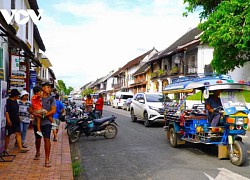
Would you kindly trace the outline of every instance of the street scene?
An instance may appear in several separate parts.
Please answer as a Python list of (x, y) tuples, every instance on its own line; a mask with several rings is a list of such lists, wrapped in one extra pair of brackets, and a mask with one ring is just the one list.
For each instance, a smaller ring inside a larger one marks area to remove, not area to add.
[[(216, 155), (217, 151), (216, 148), (211, 146), (205, 147), (199, 144), (188, 144), (179, 148), (173, 148), (169, 146), (169, 142), (166, 138), (166, 134), (161, 123), (155, 124), (153, 127), (145, 129), (143, 123), (137, 122), (131, 122), (131, 120), (129, 112), (107, 106), (105, 106), (104, 116), (109, 116), (113, 114), (117, 116), (116, 123), (117, 121), (119, 133), (114, 139), (108, 140), (102, 137), (89, 137), (81, 136), (75, 148), (79, 151), (79, 157), (81, 160), (81, 167), (83, 171), (81, 175), (82, 179), (248, 179), (250, 178), (248, 166), (242, 167), (237, 167), (228, 162), (230, 160), (219, 160)], [(249, 152), (250, 146), (249, 141), (245, 141)]]
[(226, 179), (245, 180), (250, 179), (250, 71), (250, 2), (237, 0), (208, 1), (182, 0), (174, 1), (162, 0), (132, 1), (112, 0), (108, 1), (102, 0), (89, 1), (85, 0), (0, 0), (0, 179), (54, 179), (97, 180), (102, 179), (113, 180), (185, 179), (222, 180)]

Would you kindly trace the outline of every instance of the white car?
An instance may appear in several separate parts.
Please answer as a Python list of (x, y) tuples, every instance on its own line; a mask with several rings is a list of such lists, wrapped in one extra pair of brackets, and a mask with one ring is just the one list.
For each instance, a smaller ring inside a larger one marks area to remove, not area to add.
[(170, 102), (172, 101), (168, 98), (170, 97), (165, 96), (161, 93), (150, 93), (146, 92), (142, 93), (137, 93), (134, 97), (130, 106), (130, 110), (131, 118), (133, 122), (139, 120), (139, 119), (145, 122), (144, 123), (145, 127), (147, 127), (151, 126), (153, 122), (158, 121), (162, 121), (163, 123), (164, 115), (164, 102)]
[(129, 92), (117, 92), (114, 97), (113, 103), (112, 107), (113, 105), (113, 108), (118, 108), (116, 109), (121, 108), (122, 108), (122, 107), (124, 103), (129, 98), (133, 98), (133, 94)]

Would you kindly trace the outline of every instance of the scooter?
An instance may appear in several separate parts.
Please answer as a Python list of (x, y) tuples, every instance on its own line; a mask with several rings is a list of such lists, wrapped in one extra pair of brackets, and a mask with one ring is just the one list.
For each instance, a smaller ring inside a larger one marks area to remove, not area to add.
[(65, 128), (67, 131), (67, 133), (70, 137), (72, 130), (73, 132), (74, 127), (77, 123), (79, 120), (84, 119), (91, 120), (101, 118), (100, 113), (88, 112), (90, 113), (83, 113), (83, 116), (79, 116), (75, 115), (75, 114), (71, 116), (71, 117), (66, 120), (66, 124)]
[(113, 114), (111, 117), (107, 117), (103, 118), (90, 120), (85, 118), (78, 120), (73, 128), (71, 133), (69, 137), (70, 142), (73, 143), (77, 141), (80, 138), (81, 134), (85, 134), (87, 137), (90, 136), (103, 136), (107, 139), (111, 139), (115, 137), (116, 136), (118, 131), (117, 127), (118, 125), (115, 121), (116, 118)]

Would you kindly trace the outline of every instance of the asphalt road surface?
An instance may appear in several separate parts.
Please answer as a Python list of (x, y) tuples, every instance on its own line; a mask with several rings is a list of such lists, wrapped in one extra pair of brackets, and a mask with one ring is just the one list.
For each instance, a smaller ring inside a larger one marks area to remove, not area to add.
[[(102, 136), (98, 137), (88, 137), (82, 136), (74, 145), (73, 151), (79, 151), (81, 164), (82, 173), (79, 179), (90, 180), (156, 180), (161, 180), (165, 179), (172, 180), (182, 180), (219, 179), (232, 179), (239, 180), (250, 179), (250, 164), (240, 167), (231, 164), (230, 160), (219, 160), (217, 157), (217, 148), (212, 146), (190, 144), (177, 148), (172, 148), (166, 139), (166, 133), (163, 129), (163, 124), (158, 124), (153, 127), (147, 128), (144, 127), (143, 123), (135, 122), (131, 122), (131, 120), (129, 112), (119, 109), (114, 109), (109, 106), (104, 106), (104, 117), (114, 114), (117, 117), (116, 122), (119, 124), (117, 136), (113, 139), (106, 139)], [(250, 156), (248, 153), (248, 162), (250, 162)], [(249, 137), (247, 141), (249, 144)]]

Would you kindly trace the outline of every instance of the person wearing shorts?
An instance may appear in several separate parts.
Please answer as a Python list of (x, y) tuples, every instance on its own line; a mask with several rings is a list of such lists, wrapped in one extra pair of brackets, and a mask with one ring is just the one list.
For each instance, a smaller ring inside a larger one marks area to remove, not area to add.
[[(48, 117), (53, 115), (56, 111), (56, 107), (55, 100), (54, 98), (50, 96), (51, 90), (51, 84), (47, 82), (46, 82), (42, 84), (42, 89), (43, 93), (42, 98), (42, 105), (43, 109), (47, 110), (47, 112), (41, 122), (41, 131), (44, 139), (45, 159), (45, 167), (50, 167), (52, 166), (50, 160), (50, 153), (51, 147), (50, 136), (52, 127), (51, 123), (52, 124)], [(34, 160), (39, 160), (40, 158), (40, 151), (41, 141), (42, 137), (41, 136), (37, 134), (37, 118), (35, 117), (40, 116), (38, 117), (42, 118), (42, 115), (38, 114), (35, 114), (31, 106), (30, 111), (35, 116), (33, 124), (35, 137), (36, 154), (35, 155)]]
[(56, 105), (56, 112), (53, 116), (53, 118), (54, 120), (57, 125), (56, 129), (53, 130), (53, 136), (54, 134), (53, 141), (56, 142), (57, 140), (57, 136), (59, 129), (60, 124), (59, 115), (61, 114), (65, 114), (65, 109), (64, 105), (59, 99), (59, 94), (57, 94), (55, 95)]
[(10, 140), (10, 136), (13, 134), (15, 134), (18, 147), (20, 153), (25, 153), (29, 150), (22, 147), (21, 136), (20, 120), (19, 113), (19, 106), (17, 102), (18, 98), (19, 98), (20, 92), (16, 89), (12, 89), (10, 95), (11, 96), (7, 99), (6, 108), (6, 128), (5, 147), (5, 151), (8, 151), (8, 147)]

